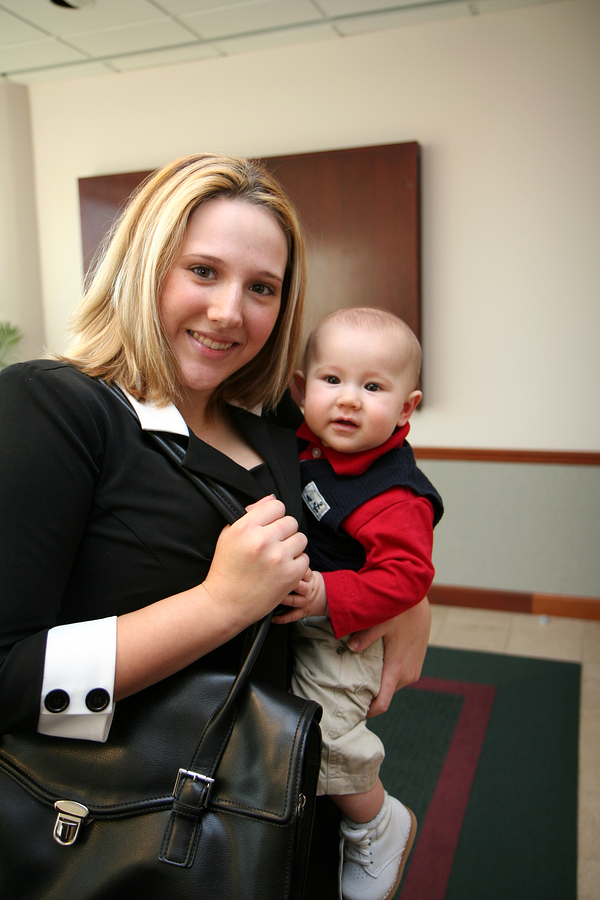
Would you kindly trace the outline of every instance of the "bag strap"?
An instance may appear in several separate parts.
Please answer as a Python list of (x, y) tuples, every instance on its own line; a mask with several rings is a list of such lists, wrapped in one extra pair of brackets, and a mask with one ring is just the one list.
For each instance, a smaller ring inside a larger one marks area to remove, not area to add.
[[(239, 670), (224, 701), (213, 713), (206, 725), (189, 768), (179, 768), (173, 791), (173, 806), (159, 855), (161, 861), (184, 867), (192, 865), (201, 828), (201, 815), (208, 805), (217, 770), (235, 723), (236, 704), (249, 676), (266, 637), (273, 612), (245, 630), (245, 645)], [(183, 466), (184, 451), (177, 443), (158, 433), (147, 430), (146, 433), (183, 475), (207, 498), (231, 525), (246, 513), (245, 509), (230, 492), (207, 476), (201, 478)], [(138, 422), (137, 414), (119, 386), (102, 382)]]
[[(211, 783), (228, 741), (235, 717), (235, 704), (249, 676), (266, 636), (273, 613), (269, 614), (245, 631), (246, 641), (239, 670), (224, 702), (215, 711), (207, 723), (189, 770), (181, 769), (174, 791), (174, 795), (187, 776), (195, 775)], [(177, 443), (156, 432), (148, 431), (146, 433), (183, 475), (188, 478), (224, 517), (230, 525), (246, 513), (245, 509), (230, 492), (207, 476), (201, 478), (183, 466), (182, 462), (185, 452)], [(138, 416), (119, 386), (102, 382), (138, 422)], [(205, 806), (208, 801), (210, 785), (206, 790)]]

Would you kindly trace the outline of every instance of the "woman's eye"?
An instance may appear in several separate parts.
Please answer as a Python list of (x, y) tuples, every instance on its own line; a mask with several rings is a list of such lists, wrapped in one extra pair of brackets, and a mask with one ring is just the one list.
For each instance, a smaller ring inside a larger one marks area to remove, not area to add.
[(275, 293), (274, 289), (270, 286), (266, 284), (262, 283), (257, 283), (250, 286), (251, 291), (260, 295), (274, 295)]
[(200, 278), (204, 279), (213, 277), (214, 273), (210, 267), (202, 265), (199, 265), (192, 268), (191, 270), (193, 274)]

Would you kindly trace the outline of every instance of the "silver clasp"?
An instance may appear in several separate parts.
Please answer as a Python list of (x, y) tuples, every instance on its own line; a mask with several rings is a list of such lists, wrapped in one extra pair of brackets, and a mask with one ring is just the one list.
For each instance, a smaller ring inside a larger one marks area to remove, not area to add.
[(58, 814), (55, 825), (53, 835), (54, 839), (60, 844), (64, 846), (68, 846), (74, 843), (78, 835), (81, 823), (87, 816), (89, 812), (87, 807), (74, 801), (64, 800), (55, 801), (54, 807), (58, 810)]
[(214, 779), (208, 776), (188, 770), (180, 768), (177, 777), (173, 791), (173, 798), (178, 799), (183, 780), (189, 779), (201, 786), (199, 801), (196, 805), (200, 808), (207, 806), (212, 788), (214, 784)]

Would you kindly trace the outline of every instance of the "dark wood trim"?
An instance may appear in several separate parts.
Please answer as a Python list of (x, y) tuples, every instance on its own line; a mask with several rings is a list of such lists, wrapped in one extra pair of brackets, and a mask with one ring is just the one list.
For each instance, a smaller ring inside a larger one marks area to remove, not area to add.
[(432, 604), (525, 613), (540, 615), (558, 616), (585, 619), (600, 620), (600, 598), (500, 590), (438, 584), (433, 583), (427, 596)]
[(532, 613), (539, 615), (560, 616), (584, 619), (600, 619), (600, 598), (580, 597), (561, 595), (540, 594), (534, 593), (532, 597)]
[(458, 448), (423, 447), (413, 447), (416, 459), (437, 459), (441, 460), (521, 463), (572, 465), (600, 466), (600, 452), (584, 451), (560, 451)]
[(462, 607), (502, 610), (513, 612), (531, 612), (531, 594), (523, 592), (492, 590), (440, 584), (434, 583), (429, 590), (428, 595), (430, 602), (437, 605), (448, 605)]

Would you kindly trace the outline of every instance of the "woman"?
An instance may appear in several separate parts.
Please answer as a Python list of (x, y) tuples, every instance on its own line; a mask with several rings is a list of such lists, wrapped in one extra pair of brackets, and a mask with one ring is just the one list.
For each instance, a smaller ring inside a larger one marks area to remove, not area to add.
[[(296, 214), (277, 182), (259, 166), (233, 158), (202, 155), (178, 160), (152, 176), (135, 195), (113, 233), (74, 317), (74, 341), (64, 358), (16, 365), (4, 371), (0, 380), (0, 598), (0, 732), (32, 731), (59, 736), (106, 741), (116, 702), (171, 675), (208, 653), (232, 657), (243, 629), (282, 602), (307, 571), (306, 539), (298, 529), (301, 507), (294, 434), (244, 410), (276, 406), (296, 365), (305, 287), (305, 249)], [(235, 493), (249, 512), (235, 525), (224, 528), (217, 512), (149, 441), (144, 430), (167, 432), (182, 445), (189, 470), (212, 476)], [(428, 609), (425, 603), (411, 622), (389, 628), (386, 637), (390, 650), (379, 702), (384, 709), (396, 685), (418, 675), (428, 632)], [(257, 665), (262, 676), (283, 687), (287, 677), (286, 629), (273, 627)], [(120, 385), (138, 415), (137, 421), (101, 381)], [(377, 636), (374, 631), (358, 638), (361, 647)]]

